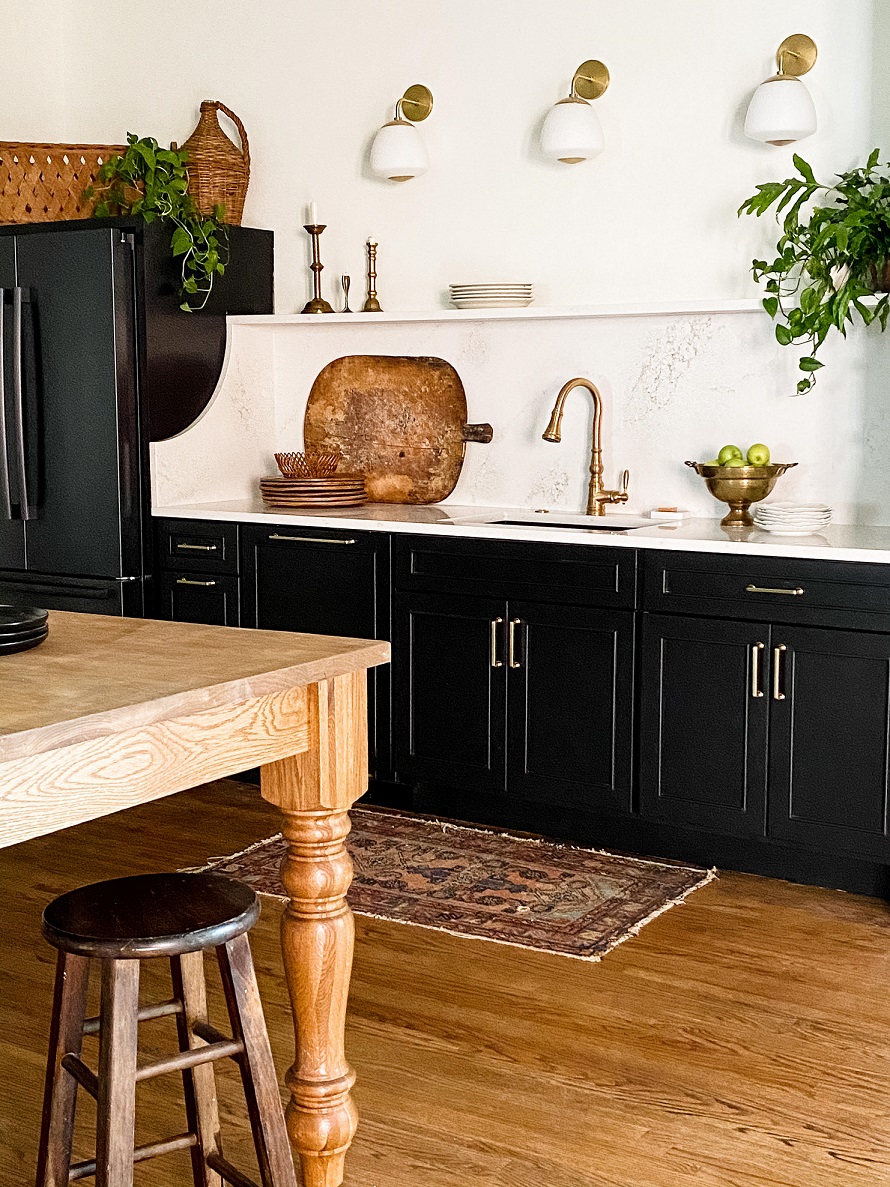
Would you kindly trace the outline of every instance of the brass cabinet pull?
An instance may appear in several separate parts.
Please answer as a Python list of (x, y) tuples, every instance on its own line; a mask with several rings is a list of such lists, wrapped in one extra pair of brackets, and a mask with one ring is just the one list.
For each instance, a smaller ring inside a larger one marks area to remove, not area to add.
[(213, 551), (217, 551), (219, 546), (213, 545), (192, 544), (186, 543), (177, 543), (176, 547), (180, 550)]
[(508, 659), (510, 668), (517, 669), (521, 667), (521, 663), (516, 660), (516, 627), (521, 625), (521, 619), (515, 618), (510, 621), (509, 628)]
[(334, 538), (312, 537), (277, 534), (270, 534), (267, 539), (274, 540), (304, 542), (314, 543), (344, 545), (354, 545), (357, 541), (352, 538)]
[(782, 663), (784, 654), (787, 650), (787, 646), (783, 644), (774, 648), (773, 655), (773, 699), (776, 701), (781, 701), (786, 699), (784, 692), (781, 691), (782, 685)]
[(790, 588), (780, 588), (760, 587), (753, 584), (746, 585), (746, 592), (755, 593), (776, 595), (803, 596), (806, 591), (800, 587)]
[(189, 579), (185, 577), (179, 577), (176, 582), (178, 584), (183, 584), (191, 586), (210, 587), (216, 586), (217, 582), (214, 580), (202, 581)]
[(498, 626), (504, 622), (503, 618), (497, 617), (491, 621), (490, 628), (490, 666), (493, 668), (500, 668), (504, 666), (502, 661), (497, 658), (498, 638)]
[(762, 698), (764, 694), (760, 686), (760, 662), (761, 654), (765, 647), (764, 642), (758, 642), (752, 646), (751, 687), (751, 696), (754, 698)]

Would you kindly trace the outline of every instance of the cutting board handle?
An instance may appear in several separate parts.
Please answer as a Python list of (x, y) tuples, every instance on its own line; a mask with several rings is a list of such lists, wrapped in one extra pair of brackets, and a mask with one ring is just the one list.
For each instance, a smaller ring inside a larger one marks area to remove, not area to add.
[(491, 442), (493, 437), (493, 430), (491, 425), (487, 423), (467, 424), (462, 424), (462, 439), (466, 442), (471, 442), (487, 444)]

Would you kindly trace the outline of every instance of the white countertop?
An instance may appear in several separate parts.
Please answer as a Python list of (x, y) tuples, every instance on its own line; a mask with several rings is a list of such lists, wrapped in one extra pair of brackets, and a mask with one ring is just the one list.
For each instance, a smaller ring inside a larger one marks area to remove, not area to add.
[[(154, 517), (184, 519), (410, 533), (483, 539), (514, 540), (567, 544), (741, 554), (890, 564), (890, 526), (833, 525), (816, 535), (793, 537), (775, 535), (756, 528), (723, 529), (718, 519), (694, 518), (680, 524), (660, 524), (624, 531), (564, 529), (546, 528), (533, 521), (517, 527), (483, 521), (510, 518), (537, 520), (536, 514), (526, 508), (500, 508), (441, 504), (422, 506), (371, 503), (363, 507), (319, 510), (268, 508), (258, 499), (153, 507)], [(552, 521), (585, 524), (589, 517), (553, 511), (540, 515), (541, 522)], [(612, 518), (620, 518), (623, 512), (613, 512)]]

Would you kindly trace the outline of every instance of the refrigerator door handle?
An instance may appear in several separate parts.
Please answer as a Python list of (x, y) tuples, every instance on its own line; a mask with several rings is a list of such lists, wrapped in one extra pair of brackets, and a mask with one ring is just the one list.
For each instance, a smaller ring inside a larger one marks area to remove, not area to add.
[(9, 460), (6, 419), (5, 360), (5, 310), (6, 290), (0, 287), (0, 516), (9, 520), (13, 519), (10, 487)]
[(17, 474), (20, 505), (20, 517), (24, 522), (35, 517), (29, 498), (26, 451), (24, 425), (24, 402), (22, 372), (23, 338), (23, 321), (22, 306), (26, 291), (18, 286), (12, 289), (13, 329), (12, 383), (13, 425), (15, 436), (15, 453), (14, 462)]

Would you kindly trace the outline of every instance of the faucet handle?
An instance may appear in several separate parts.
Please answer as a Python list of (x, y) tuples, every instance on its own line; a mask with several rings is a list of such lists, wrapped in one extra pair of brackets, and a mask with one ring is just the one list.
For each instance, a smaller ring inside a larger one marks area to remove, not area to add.
[(621, 480), (621, 491), (626, 497), (628, 490), (630, 474), (628, 469), (624, 469)]

